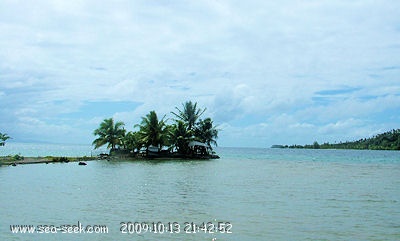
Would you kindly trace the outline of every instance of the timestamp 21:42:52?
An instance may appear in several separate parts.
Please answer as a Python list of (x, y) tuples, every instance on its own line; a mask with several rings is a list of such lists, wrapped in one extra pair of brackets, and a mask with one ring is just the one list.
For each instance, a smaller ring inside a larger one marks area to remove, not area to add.
[(190, 222), (184, 222), (183, 224), (178, 222), (170, 222), (166, 223), (160, 222), (120, 222), (121, 227), (120, 229), (121, 233), (133, 234), (150, 233), (160, 233), (158, 234), (167, 233), (228, 233), (232, 233), (232, 224), (229, 222), (204, 222), (200, 223)]
[(184, 232), (189, 233), (203, 232), (206, 233), (232, 233), (232, 224), (229, 222), (219, 222), (215, 223), (211, 222), (204, 222), (197, 224), (193, 222), (185, 222), (184, 225)]

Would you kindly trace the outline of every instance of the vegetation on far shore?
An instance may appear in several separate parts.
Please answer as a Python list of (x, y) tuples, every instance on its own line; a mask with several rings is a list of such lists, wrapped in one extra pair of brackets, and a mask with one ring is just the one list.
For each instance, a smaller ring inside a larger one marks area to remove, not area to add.
[(318, 149), (357, 149), (362, 150), (366, 149), (373, 150), (400, 150), (400, 129), (393, 129), (393, 130), (382, 133), (374, 136), (370, 138), (365, 138), (355, 141), (349, 141), (337, 143), (332, 144), (327, 142), (328, 143), (319, 144), (316, 140), (313, 144), (305, 145), (273, 145), (272, 148), (295, 148)]
[(95, 149), (105, 145), (110, 149), (110, 154), (117, 153), (137, 153), (141, 150), (149, 151), (154, 149), (158, 152), (176, 153), (181, 155), (188, 156), (192, 155), (194, 150), (189, 144), (194, 142), (201, 143), (208, 149), (212, 151), (212, 145), (217, 145), (218, 131), (214, 125), (211, 118), (200, 119), (206, 109), (199, 109), (196, 102), (188, 101), (182, 104), (182, 108), (175, 107), (175, 112), (170, 113), (175, 117), (167, 120), (165, 115), (160, 119), (155, 111), (151, 111), (145, 116), (141, 118), (140, 124), (134, 125), (135, 131), (126, 131), (124, 122), (116, 121), (112, 118), (105, 119), (93, 133), (97, 137), (93, 142)]

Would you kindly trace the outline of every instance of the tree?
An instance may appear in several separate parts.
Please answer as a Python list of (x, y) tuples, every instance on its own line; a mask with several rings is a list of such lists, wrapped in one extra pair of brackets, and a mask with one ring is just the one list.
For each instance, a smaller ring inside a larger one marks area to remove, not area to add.
[(171, 141), (177, 150), (178, 153), (184, 154), (188, 153), (188, 146), (189, 142), (193, 139), (192, 135), (193, 137), (192, 131), (188, 130), (186, 123), (185, 123), (181, 120), (177, 120), (175, 124), (173, 126), (172, 124), (171, 133)]
[(5, 141), (11, 138), (5, 133), (3, 134), (4, 133), (0, 133), (0, 146), (4, 146), (5, 145)]
[(199, 119), (206, 109), (197, 108), (197, 103), (193, 103), (192, 101), (188, 101), (182, 104), (182, 109), (175, 107), (178, 113), (170, 112), (176, 117), (177, 117), (173, 135), (174, 136), (173, 141), (175, 143), (177, 150), (181, 153), (185, 153), (188, 149), (189, 141), (196, 140), (206, 144), (211, 148), (211, 145), (217, 145), (216, 139), (218, 138), (218, 130), (213, 126), (213, 122), (210, 117), (203, 120)]
[(129, 131), (125, 136), (123, 140), (124, 144), (124, 148), (128, 149), (126, 150), (134, 151), (135, 149), (139, 150), (143, 145), (144, 144), (139, 141), (139, 134), (140, 133), (136, 132)]
[(94, 131), (94, 136), (99, 136), (98, 138), (94, 140), (92, 144), (95, 145), (95, 149), (96, 149), (106, 144), (108, 144), (107, 148), (111, 148), (111, 151), (115, 150), (117, 146), (122, 145), (123, 145), (123, 139), (125, 135), (124, 123), (122, 122), (118, 122), (114, 123), (113, 117), (108, 119), (104, 119), (99, 128)]
[(144, 117), (142, 117), (142, 121), (140, 125), (137, 125), (140, 129), (138, 133), (139, 138), (138, 142), (143, 143), (146, 148), (152, 145), (158, 147), (160, 150), (162, 146), (168, 144), (168, 133), (164, 119), (165, 115), (159, 122), (157, 115), (155, 111), (152, 111)]
[(399, 134), (397, 140), (396, 145), (396, 149), (399, 150), (400, 150), (400, 136)]
[(203, 110), (199, 108), (197, 108), (197, 103), (192, 103), (192, 101), (188, 101), (182, 104), (182, 110), (177, 107), (174, 108), (178, 111), (178, 113), (170, 112), (174, 115), (180, 120), (187, 124), (188, 131), (189, 130), (193, 130), (193, 129), (199, 118), (205, 111), (206, 109)]
[(201, 142), (206, 143), (211, 149), (211, 144), (217, 146), (217, 144), (216, 140), (218, 137), (218, 130), (214, 127), (213, 126), (213, 122), (211, 118), (207, 118), (204, 120), (200, 120), (196, 126), (194, 133), (196, 139)]

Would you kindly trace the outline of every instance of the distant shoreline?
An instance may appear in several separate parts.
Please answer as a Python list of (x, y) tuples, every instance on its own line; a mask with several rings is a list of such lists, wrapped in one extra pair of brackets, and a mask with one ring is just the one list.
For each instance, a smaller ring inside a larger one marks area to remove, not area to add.
[(315, 148), (311, 146), (307, 145), (304, 146), (300, 145), (287, 146), (285, 145), (274, 145), (269, 148), (276, 149), (296, 149), (315, 150), (358, 150), (363, 151), (361, 150), (378, 151), (400, 151), (400, 149), (385, 149), (361, 148), (352, 148), (334, 147), (325, 147)]
[(273, 145), (269, 148), (278, 149), (312, 149), (316, 150), (320, 149), (331, 150), (365, 150), (386, 151), (400, 151), (400, 147), (393, 147), (389, 148), (379, 147), (371, 147), (373, 148), (368, 147), (364, 147), (344, 146), (348, 143), (342, 144), (331, 144), (327, 143), (321, 144), (315, 143), (312, 145), (289, 145), (291, 146), (285, 145)]
[(370, 138), (366, 138), (360, 139), (356, 141), (349, 141), (337, 143), (332, 143), (326, 142), (320, 145), (316, 140), (313, 144), (301, 145), (272, 145), (271, 148), (280, 148), (303, 149), (344, 149), (367, 150), (400, 150), (400, 129), (393, 129), (393, 130), (382, 133), (374, 136)]

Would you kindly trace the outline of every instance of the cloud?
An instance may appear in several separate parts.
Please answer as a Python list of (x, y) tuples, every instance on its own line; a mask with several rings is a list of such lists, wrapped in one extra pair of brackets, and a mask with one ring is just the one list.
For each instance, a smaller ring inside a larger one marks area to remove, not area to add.
[[(349, 138), (386, 129), (398, 128), (400, 62), (398, 4), (392, 1), (338, 1), (328, 2), (287, 0), (281, 1), (214, 1), (210, 0), (186, 2), (119, 1), (99, 3), (95, 1), (53, 1), (41, 0), (31, 4), (19, 1), (1, 1), (0, 6), (0, 43), (4, 51), (0, 51), (0, 130), (9, 133), (16, 140), (28, 137), (33, 140), (45, 138), (50, 141), (87, 142), (92, 138), (91, 133), (97, 126), (95, 122), (106, 116), (112, 116), (126, 122), (131, 126), (152, 109), (163, 116), (187, 100), (197, 101), (221, 127), (220, 145), (267, 146), (276, 141), (286, 143), (331, 140), (343, 135)], [(75, 133), (73, 138), (58, 138), (68, 132)], [(121, 103), (132, 103), (132, 109), (121, 107)], [(93, 104), (97, 111), (88, 108)]]

